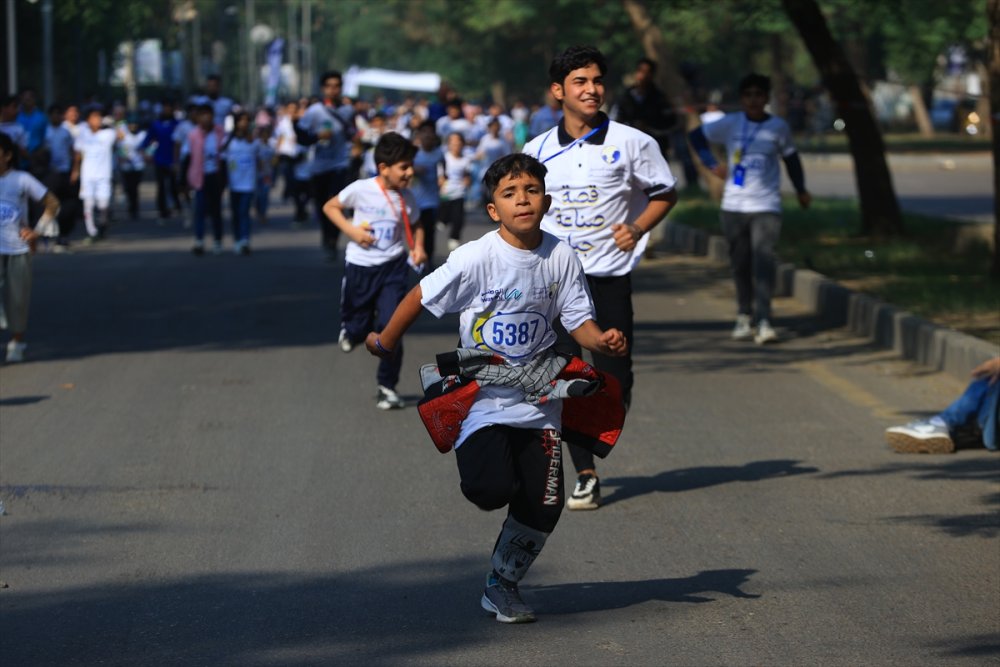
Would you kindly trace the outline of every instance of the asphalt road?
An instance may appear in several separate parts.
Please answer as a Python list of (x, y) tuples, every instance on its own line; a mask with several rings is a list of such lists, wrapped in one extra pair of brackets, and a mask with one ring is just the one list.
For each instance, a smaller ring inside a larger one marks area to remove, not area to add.
[[(0, 368), (0, 573), (0, 664), (9, 665), (983, 665), (1000, 661), (1000, 456), (975, 448), (939, 457), (894, 455), (883, 443), (883, 428), (944, 407), (963, 387), (947, 376), (921, 371), (838, 331), (823, 331), (790, 301), (776, 302), (777, 325), (786, 342), (764, 349), (728, 341), (733, 293), (724, 270), (696, 258), (666, 257), (644, 263), (636, 273), (636, 396), (621, 443), (601, 467), (607, 504), (596, 513), (566, 513), (522, 588), (540, 621), (528, 626), (504, 627), (479, 610), (479, 595), (502, 514), (480, 512), (462, 498), (452, 455), (437, 454), (412, 408), (384, 414), (374, 408), (374, 360), (360, 350), (345, 355), (336, 346), (339, 267), (322, 261), (315, 227), (292, 231), (281, 215), (255, 238), (253, 256), (192, 257), (186, 232), (146, 221), (118, 224), (109, 242), (68, 255), (38, 254), (27, 363)], [(412, 404), (418, 396), (417, 366), (455, 343), (456, 321), (424, 315), (407, 339), (401, 392)]]

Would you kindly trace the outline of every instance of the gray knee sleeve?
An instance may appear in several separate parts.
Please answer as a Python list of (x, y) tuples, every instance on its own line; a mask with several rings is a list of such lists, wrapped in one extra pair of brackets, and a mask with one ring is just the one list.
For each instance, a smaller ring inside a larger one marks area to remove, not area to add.
[(544, 545), (549, 534), (534, 529), (524, 525), (509, 516), (505, 522), (495, 547), (492, 558), (492, 564), (495, 571), (509, 581), (517, 582), (522, 579)]

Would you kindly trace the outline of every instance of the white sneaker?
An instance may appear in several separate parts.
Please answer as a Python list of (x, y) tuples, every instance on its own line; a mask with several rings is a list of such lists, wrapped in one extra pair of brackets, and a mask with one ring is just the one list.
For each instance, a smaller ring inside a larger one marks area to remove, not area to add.
[(454, 239), (449, 239), (447, 245), (449, 253), (455, 250), (462, 244), (458, 239)]
[(6, 363), (15, 363), (22, 362), (24, 357), (24, 352), (26, 348), (26, 343), (13, 340), (11, 340), (6, 347)]
[(573, 491), (566, 501), (566, 507), (570, 510), (597, 510), (601, 503), (601, 496), (599, 478), (595, 475), (588, 473), (579, 475), (579, 476)]
[(775, 330), (773, 329), (768, 320), (762, 319), (758, 324), (757, 334), (754, 338), (755, 344), (762, 345), (777, 342), (778, 336)]
[(354, 345), (349, 338), (345, 329), (341, 329), (338, 340), (339, 348), (345, 353), (349, 353), (354, 349)]
[(383, 410), (399, 409), (404, 407), (404, 402), (394, 390), (380, 385), (377, 388), (377, 397), (376, 408)]
[(749, 340), (753, 337), (752, 325), (750, 316), (745, 314), (741, 314), (737, 316), (735, 325), (731, 335), (732, 340), (740, 341)]
[(887, 442), (896, 452), (905, 453), (929, 453), (933, 454), (948, 453), (953, 453), (956, 449), (947, 426), (940, 418), (930, 418), (932, 419), (915, 421), (905, 425), (888, 428), (885, 433)]

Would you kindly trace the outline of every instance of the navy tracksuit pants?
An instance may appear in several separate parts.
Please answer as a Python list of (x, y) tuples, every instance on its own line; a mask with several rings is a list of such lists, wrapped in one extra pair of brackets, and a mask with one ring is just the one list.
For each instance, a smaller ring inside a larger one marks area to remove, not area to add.
[[(403, 253), (400, 257), (378, 266), (371, 267), (346, 264), (341, 293), (341, 326), (353, 344), (362, 343), (370, 331), (381, 332), (396, 308), (406, 295), (408, 288), (408, 272), (407, 255)], [(402, 361), (402, 341), (391, 356), (380, 360), (377, 372), (377, 383), (393, 390), (398, 382)]]

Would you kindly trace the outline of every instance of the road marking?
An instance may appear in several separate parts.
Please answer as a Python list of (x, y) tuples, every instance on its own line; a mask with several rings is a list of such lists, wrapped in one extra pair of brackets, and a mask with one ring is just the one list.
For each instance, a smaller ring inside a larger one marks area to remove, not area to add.
[(842, 377), (835, 374), (823, 363), (811, 361), (793, 363), (792, 366), (802, 371), (849, 402), (869, 410), (874, 417), (894, 421), (905, 416), (865, 389)]

